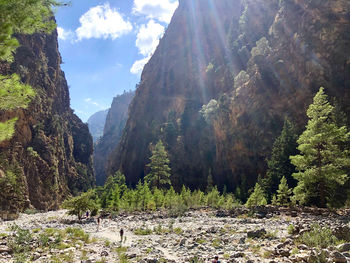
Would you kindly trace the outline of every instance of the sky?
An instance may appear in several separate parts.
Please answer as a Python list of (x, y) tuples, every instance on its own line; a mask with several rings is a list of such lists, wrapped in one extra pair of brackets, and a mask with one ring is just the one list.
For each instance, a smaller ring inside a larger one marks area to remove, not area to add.
[(129, 90), (134, 90), (136, 85), (140, 80), (142, 70), (155, 50), (174, 12), (178, 6), (178, 0), (111, 0), (107, 1), (89, 0), (71, 0), (70, 5), (57, 8), (55, 15), (58, 27), (59, 47), (63, 62), (62, 67), (69, 85), (71, 105), (77, 115), (85, 122), (92, 114), (110, 107), (113, 97)]

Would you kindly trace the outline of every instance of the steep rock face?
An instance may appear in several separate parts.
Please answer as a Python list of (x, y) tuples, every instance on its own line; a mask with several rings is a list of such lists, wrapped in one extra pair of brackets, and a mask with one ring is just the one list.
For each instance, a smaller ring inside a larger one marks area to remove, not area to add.
[[(213, 136), (206, 136), (211, 133), (203, 126), (203, 121), (198, 116), (198, 112), (203, 104), (208, 102), (216, 93), (224, 92), (230, 86), (210, 87), (205, 86), (205, 72), (211, 57), (215, 55), (218, 61), (224, 63), (227, 44), (222, 37), (227, 33), (221, 31), (222, 27), (228, 29), (233, 16), (239, 19), (241, 12), (240, 1), (228, 1), (180, 1), (180, 5), (156, 51), (142, 73), (141, 81), (130, 107), (130, 115), (118, 150), (111, 155), (110, 170), (114, 171), (120, 169), (125, 173), (129, 183), (134, 184), (145, 175), (144, 169), (150, 155), (149, 144), (157, 141), (163, 136), (170, 154), (174, 177), (182, 180), (174, 180), (181, 184), (185, 180), (186, 184), (197, 186), (202, 183), (201, 179), (209, 170), (208, 163), (213, 157), (214, 147), (208, 143)], [(217, 9), (217, 13), (210, 13), (212, 3)], [(216, 23), (219, 13), (220, 15), (220, 24)], [(199, 136), (202, 132), (203, 136)], [(186, 177), (182, 175), (186, 173)]]
[(87, 122), (88, 124), (89, 130), (93, 138), (94, 143), (101, 137), (103, 136), (103, 132), (106, 120), (106, 119), (109, 109), (106, 110), (97, 112), (90, 117)]
[(142, 73), (141, 83), (130, 107), (130, 115), (118, 149), (112, 154), (109, 168), (111, 172), (121, 169), (126, 175), (128, 182), (134, 184), (147, 173), (146, 165), (150, 156), (149, 145), (161, 138), (169, 151), (174, 183), (177, 187), (184, 183), (192, 187), (204, 187), (210, 169), (216, 182), (221, 188), (225, 183), (232, 191), (239, 185), (244, 188), (252, 187), (258, 174), (264, 175), (266, 170), (266, 159), (270, 153), (273, 141), (281, 130), (284, 117), (289, 117), (301, 130), (306, 122), (305, 112), (318, 88), (324, 85), (328, 94), (337, 98), (344, 111), (349, 115), (350, 57), (349, 17), (350, 3), (345, 0), (286, 0), (282, 1), (270, 0), (226, 1), (192, 0), (182, 1), (156, 51)]
[(60, 70), (61, 58), (58, 51), (57, 31), (49, 35), (39, 34), (28, 36), (18, 36), (21, 45), (16, 52), (14, 64), (1, 66), (1, 74), (19, 73), (23, 82), (31, 85), (35, 90), (37, 95), (28, 108), (11, 112), (0, 112), (1, 121), (17, 116), (16, 132), (13, 138), (0, 144), (0, 169), (5, 175), (1, 181), (1, 189), (8, 189), (0, 192), (0, 210), (21, 210), (31, 205), (40, 210), (56, 209), (63, 199), (72, 193), (87, 189), (94, 184), (94, 176), (92, 166), (92, 159), (93, 143), (87, 127), (73, 112), (70, 108), (69, 92), (64, 73)]
[(103, 185), (107, 177), (106, 169), (109, 155), (117, 146), (120, 140), (121, 135), (126, 123), (128, 115), (128, 108), (134, 95), (134, 91), (129, 91), (117, 96), (113, 100), (111, 107), (108, 112), (106, 119), (102, 137), (98, 140), (95, 146), (94, 153), (94, 168), (96, 176), (96, 183), (99, 185)]

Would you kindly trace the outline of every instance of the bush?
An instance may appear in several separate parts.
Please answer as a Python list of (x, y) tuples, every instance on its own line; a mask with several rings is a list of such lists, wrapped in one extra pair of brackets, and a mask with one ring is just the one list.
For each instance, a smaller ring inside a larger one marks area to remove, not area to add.
[(311, 230), (307, 232), (304, 233), (300, 238), (300, 242), (308, 246), (308, 247), (319, 248), (326, 248), (330, 246), (336, 245), (339, 241), (333, 234), (330, 228), (326, 227), (322, 227), (317, 224), (315, 224), (311, 226)]
[(148, 235), (152, 234), (152, 230), (148, 228), (146, 228), (140, 227), (142, 228), (137, 228), (133, 231), (135, 235)]
[(81, 195), (68, 200), (64, 201), (63, 205), (62, 203), (63, 208), (68, 209), (68, 214), (73, 215), (77, 215), (79, 219), (80, 220), (81, 220), (83, 213), (84, 213), (89, 210), (93, 213), (91, 214), (96, 214), (96, 210), (100, 209), (98, 204), (97, 204), (95, 200), (96, 196), (95, 195), (95, 191), (91, 190)]
[(294, 225), (290, 224), (287, 229), (288, 234), (292, 235), (293, 233), (294, 235), (295, 229)]

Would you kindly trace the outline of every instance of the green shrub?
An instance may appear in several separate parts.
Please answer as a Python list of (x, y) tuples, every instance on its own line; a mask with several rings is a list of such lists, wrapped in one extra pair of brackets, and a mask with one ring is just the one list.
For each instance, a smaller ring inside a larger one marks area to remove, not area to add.
[(292, 235), (293, 233), (294, 235), (295, 229), (294, 225), (290, 224), (287, 229), (288, 234)]
[(336, 245), (339, 241), (333, 234), (330, 228), (326, 227), (322, 227), (317, 224), (315, 224), (311, 226), (311, 230), (307, 232), (303, 233), (303, 234), (300, 238), (300, 242), (308, 246), (308, 247), (321, 248), (326, 248), (330, 246)]
[(142, 228), (137, 228), (133, 231), (135, 235), (148, 235), (152, 234), (152, 230), (148, 228), (144, 228), (140, 227)]

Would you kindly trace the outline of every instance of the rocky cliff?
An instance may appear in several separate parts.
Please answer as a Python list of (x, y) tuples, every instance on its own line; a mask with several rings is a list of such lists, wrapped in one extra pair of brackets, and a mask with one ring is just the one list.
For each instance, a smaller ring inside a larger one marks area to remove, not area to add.
[(140, 85), (130, 108), (130, 115), (118, 149), (112, 154), (109, 166), (110, 171), (122, 170), (126, 175), (128, 182), (134, 184), (147, 173), (146, 165), (150, 158), (149, 144), (162, 139), (169, 153), (173, 176), (173, 184), (177, 187), (184, 183), (194, 188), (204, 187), (210, 169), (215, 182), (222, 188), (226, 184), (232, 191), (239, 185), (245, 188), (252, 186), (258, 174), (264, 175), (266, 171), (266, 159), (270, 154), (273, 141), (281, 132), (284, 116), (289, 117), (301, 131), (306, 123), (306, 110), (319, 86), (324, 86), (329, 95), (336, 98), (346, 114), (350, 114), (350, 51), (349, 18), (350, 2), (346, 0), (253, 0), (241, 1), (219, 0), (190, 0), (181, 2), (165, 34), (153, 56), (143, 71)]
[(94, 175), (92, 167), (92, 160), (93, 142), (87, 126), (73, 112), (70, 107), (69, 91), (64, 74), (60, 69), (61, 59), (58, 49), (57, 31), (49, 35), (39, 34), (28, 36), (18, 36), (21, 45), (15, 55), (15, 61), (10, 65), (2, 65), (1, 70), (2, 74), (18, 73), (21, 77), (23, 82), (31, 85), (35, 90), (37, 95), (28, 108), (23, 110), (17, 110), (13, 112), (0, 112), (0, 120), (3, 121), (17, 116), (16, 132), (13, 138), (0, 144), (0, 210), (18, 211), (26, 208), (31, 205), (35, 208), (41, 210), (56, 209), (64, 198), (73, 193), (86, 190), (94, 184)]
[(101, 137), (103, 136), (104, 127), (105, 125), (106, 119), (109, 109), (106, 110), (97, 112), (90, 117), (87, 122), (89, 129), (90, 132), (93, 138), (94, 143)]
[(109, 110), (107, 115), (103, 132), (103, 136), (98, 140), (95, 146), (94, 153), (94, 168), (96, 176), (96, 183), (99, 185), (103, 185), (107, 177), (107, 169), (108, 157), (111, 152), (117, 147), (128, 117), (128, 108), (134, 95), (134, 91), (129, 91), (115, 97)]

